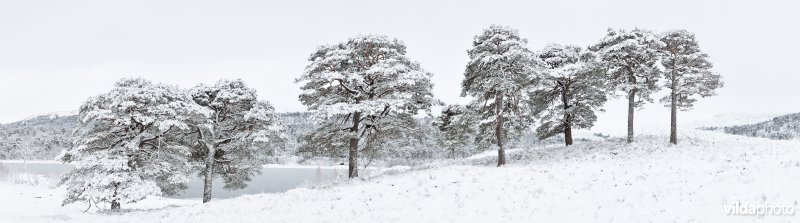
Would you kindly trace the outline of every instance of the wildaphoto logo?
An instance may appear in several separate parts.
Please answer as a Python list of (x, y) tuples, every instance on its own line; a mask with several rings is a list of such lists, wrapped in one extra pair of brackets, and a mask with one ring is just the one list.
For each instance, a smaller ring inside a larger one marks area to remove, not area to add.
[(764, 216), (768, 215), (773, 216), (794, 216), (797, 210), (797, 206), (777, 205), (763, 204), (753, 205), (745, 202), (737, 201), (732, 204), (724, 205), (724, 209), (728, 215), (751, 216)]

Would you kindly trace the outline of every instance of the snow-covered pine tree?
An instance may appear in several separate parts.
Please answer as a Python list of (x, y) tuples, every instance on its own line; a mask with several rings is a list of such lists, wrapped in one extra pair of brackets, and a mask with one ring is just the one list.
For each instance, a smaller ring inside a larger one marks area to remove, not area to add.
[(658, 91), (660, 87), (657, 82), (661, 75), (657, 65), (659, 59), (658, 53), (663, 44), (651, 31), (637, 28), (629, 31), (622, 29), (616, 30), (609, 28), (606, 36), (598, 43), (589, 48), (598, 53), (601, 60), (612, 82), (616, 89), (625, 93), (628, 101), (627, 143), (632, 142), (634, 137), (634, 112), (636, 108), (640, 108), (647, 102), (652, 102), (651, 94)]
[(139, 201), (151, 195), (171, 195), (187, 187), (189, 169), (186, 163), (190, 148), (182, 145), (174, 140), (173, 134), (181, 130), (189, 130), (184, 122), (192, 112), (196, 111), (191, 99), (176, 87), (155, 83), (141, 79), (124, 79), (117, 82), (110, 92), (88, 99), (79, 110), (80, 122), (76, 131), (77, 135), (76, 146), (62, 153), (59, 158), (64, 162), (76, 164), (74, 169), (63, 176), (60, 184), (67, 186), (67, 192), (64, 204), (80, 201), (106, 202), (111, 203), (111, 209), (119, 209), (122, 203), (130, 203)]
[(663, 33), (660, 41), (665, 44), (661, 49), (661, 63), (663, 66), (666, 79), (665, 87), (670, 89), (670, 94), (662, 98), (660, 102), (664, 103), (671, 108), (671, 120), (670, 143), (677, 144), (677, 110), (680, 109), (685, 111), (691, 109), (697, 100), (697, 96), (702, 97), (707, 97), (715, 95), (715, 90), (723, 86), (722, 76), (711, 71), (713, 67), (712, 63), (707, 60), (709, 56), (701, 51), (698, 43), (695, 38), (694, 34), (684, 30), (674, 30)]
[(538, 55), (542, 66), (541, 73), (534, 78), (536, 85), (531, 95), (531, 101), (536, 115), (540, 121), (540, 125), (537, 129), (537, 136), (541, 139), (548, 138), (563, 133), (566, 146), (573, 145), (572, 128), (591, 128), (597, 119), (594, 111), (602, 111), (602, 107), (607, 100), (607, 81), (599, 66), (594, 53), (578, 46), (553, 44), (548, 44)]
[(218, 175), (222, 177), (225, 189), (244, 189), (255, 174), (260, 174), (263, 165), (269, 161), (268, 157), (278, 153), (278, 149), (282, 149), (285, 143), (285, 137), (281, 132), (282, 126), (272, 106), (267, 102), (258, 100), (255, 90), (247, 87), (242, 80), (228, 80), (222, 79), (212, 86), (201, 84), (191, 89), (190, 93), (194, 102), (205, 110), (205, 115), (199, 116), (192, 120), (191, 125), (192, 131), (187, 134), (188, 142), (194, 142), (190, 161), (198, 164), (201, 169), (200, 174), (204, 179), (203, 202), (209, 202), (212, 198), (212, 185), (214, 177)]
[(349, 178), (358, 177), (358, 157), (360, 139), (387, 127), (397, 127), (405, 129), (413, 129), (413, 127), (403, 126), (404, 119), (421, 111), (429, 113), (431, 105), (439, 102), (433, 98), (432, 91), (431, 74), (424, 71), (418, 63), (410, 60), (406, 55), (406, 47), (400, 40), (381, 35), (361, 35), (338, 44), (320, 46), (309, 58), (310, 63), (296, 82), (302, 83), (300, 101), (315, 113), (314, 118), (318, 123), (326, 123), (325, 128), (317, 129), (328, 133), (316, 132), (312, 134), (330, 139), (347, 139), (349, 143), (348, 157), (349, 161)]
[(508, 134), (520, 134), (532, 122), (528, 112), (526, 90), (531, 81), (531, 77), (535, 70), (535, 56), (526, 46), (527, 40), (518, 36), (518, 31), (509, 27), (497, 25), (492, 25), (474, 38), (473, 43), (473, 48), (467, 51), (470, 59), (465, 72), (465, 78), (462, 83), (462, 96), (471, 96), (473, 99), (467, 107), (476, 113), (480, 125), (478, 134), (476, 139), (479, 144), (487, 144), (493, 142), (498, 146), (498, 166), (505, 165), (504, 143), (510, 138)]
[(467, 107), (460, 105), (449, 105), (443, 108), (442, 113), (432, 124), (439, 130), (439, 142), (448, 152), (448, 156), (452, 158), (460, 157), (468, 155), (475, 151), (468, 148), (471, 143), (474, 139), (476, 131), (476, 123), (470, 119), (474, 116), (467, 114)]

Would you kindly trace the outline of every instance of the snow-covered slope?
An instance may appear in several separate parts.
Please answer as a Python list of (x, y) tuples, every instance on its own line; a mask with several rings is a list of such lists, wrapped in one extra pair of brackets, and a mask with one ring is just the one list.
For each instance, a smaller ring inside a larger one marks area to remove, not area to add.
[(727, 133), (731, 134), (766, 138), (783, 140), (800, 138), (800, 113), (795, 113), (793, 114), (789, 114), (776, 117), (769, 120), (752, 124), (738, 125), (713, 128), (708, 129), (714, 129), (721, 130)]
[(60, 112), (31, 117), (21, 121), (0, 125), (0, 159), (6, 160), (11, 159), (17, 159), (54, 160), (57, 155), (64, 149), (71, 147), (74, 140), (72, 134), (73, 130), (78, 124), (77, 115), (72, 112)]
[[(144, 220), (158, 222), (754, 222), (783, 222), (800, 220), (799, 216), (733, 216), (726, 213), (725, 206), (739, 201), (754, 205), (763, 204), (797, 206), (800, 198), (800, 142), (752, 138), (707, 131), (682, 129), (678, 146), (670, 146), (661, 131), (639, 136), (636, 143), (627, 144), (619, 140), (580, 142), (571, 148), (555, 145), (509, 151), (509, 166), (494, 167), (494, 157), (488, 154), (460, 160), (442, 162), (365, 180), (353, 180), (321, 189), (295, 189), (286, 193), (253, 195), (224, 200), (216, 200), (209, 204), (180, 204), (151, 210), (133, 210), (121, 213), (80, 213), (81, 205), (71, 205), (61, 209), (53, 198), (43, 198), (33, 207), (17, 212), (0, 212), (0, 222), (34, 222), (55, 220), (73, 222), (140, 222)], [(0, 196), (20, 196), (0, 188)], [(1, 202), (26, 198), (12, 197)]]

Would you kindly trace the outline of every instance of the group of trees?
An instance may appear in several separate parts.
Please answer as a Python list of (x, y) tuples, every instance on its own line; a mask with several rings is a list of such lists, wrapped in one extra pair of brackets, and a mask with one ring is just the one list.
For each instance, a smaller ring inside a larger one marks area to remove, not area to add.
[[(432, 96), (431, 74), (406, 55), (406, 47), (401, 40), (381, 35), (360, 35), (336, 44), (319, 46), (309, 57), (307, 67), (295, 81), (301, 85), (300, 102), (308, 107), (312, 114), (288, 114), (283, 116), (301, 129), (292, 130), (304, 134), (288, 140), (283, 133), (280, 118), (269, 103), (258, 100), (255, 91), (239, 80), (222, 80), (213, 85), (202, 84), (188, 90), (140, 79), (123, 79), (109, 92), (89, 99), (80, 109), (76, 145), (59, 156), (64, 162), (77, 162), (76, 168), (64, 176), (61, 182), (69, 187), (65, 204), (78, 201), (109, 202), (114, 210), (122, 203), (135, 202), (149, 195), (174, 194), (186, 188), (187, 176), (194, 172), (204, 178), (203, 202), (210, 201), (213, 181), (216, 176), (222, 177), (226, 188), (243, 188), (270, 158), (280, 153), (279, 149), (291, 143), (297, 153), (348, 158), (348, 177), (357, 177), (360, 160), (369, 162), (376, 157), (402, 157), (408, 159), (431, 156), (430, 151), (418, 148), (437, 140), (450, 157), (464, 156), (477, 149), (498, 147), (498, 166), (506, 164), (504, 149), (534, 126), (536, 136), (541, 139), (563, 134), (566, 146), (572, 145), (572, 128), (591, 128), (607, 99), (620, 93), (628, 98), (628, 142), (633, 142), (633, 111), (652, 100), (651, 95), (666, 86), (671, 93), (661, 100), (672, 109), (671, 143), (676, 143), (676, 109), (690, 109), (697, 98), (711, 96), (722, 84), (720, 75), (713, 73), (707, 55), (701, 52), (693, 34), (680, 30), (656, 34), (644, 29), (624, 30), (609, 29), (607, 35), (597, 43), (587, 47), (551, 44), (538, 51), (531, 51), (517, 30), (505, 26), (493, 25), (474, 38), (464, 76), (461, 95), (473, 99), (466, 105), (447, 105), (435, 120), (431, 120), (431, 107), (445, 105)], [(308, 117), (315, 125), (301, 124)]]
[(203, 202), (211, 201), (211, 187), (214, 177), (222, 177), (226, 188), (243, 188), (254, 175), (259, 173), (267, 157), (274, 154), (274, 149), (282, 147), (283, 139), (280, 133), (281, 126), (270, 103), (257, 100), (255, 91), (247, 86), (240, 80), (221, 80), (214, 85), (200, 85), (188, 90), (140, 79), (123, 79), (116, 83), (110, 92), (89, 99), (80, 108), (76, 145), (59, 156), (62, 161), (76, 164), (75, 168), (62, 177), (61, 184), (66, 185), (68, 191), (64, 204), (80, 201), (110, 203), (112, 209), (119, 209), (122, 203), (136, 202), (150, 195), (173, 195), (187, 188), (190, 173), (196, 172), (204, 178)]
[[(516, 139), (534, 125), (537, 137), (543, 139), (562, 134), (567, 147), (573, 143), (572, 128), (591, 128), (597, 119), (596, 114), (610, 97), (624, 95), (628, 100), (628, 143), (634, 139), (634, 111), (652, 100), (652, 95), (664, 87), (670, 89), (670, 94), (660, 101), (671, 108), (671, 143), (677, 144), (677, 109), (689, 110), (698, 97), (714, 96), (714, 90), (722, 86), (721, 76), (711, 71), (712, 66), (707, 55), (701, 51), (693, 34), (684, 30), (674, 30), (658, 34), (644, 29), (620, 30), (610, 29), (598, 43), (585, 47), (571, 45), (549, 44), (537, 53), (527, 48), (527, 40), (519, 35), (517, 30), (504, 26), (492, 25), (474, 38), (462, 84), (462, 96), (472, 97), (472, 101), (465, 106), (455, 105), (446, 106), (433, 124), (439, 132), (439, 140), (451, 156), (463, 155), (464, 148), (472, 145), (483, 148), (496, 145), (498, 153), (498, 166), (506, 164), (504, 148), (510, 140)], [(430, 74), (422, 70), (420, 65), (405, 56), (405, 46), (398, 40), (384, 36), (368, 35), (355, 37), (338, 44), (321, 46), (309, 58), (310, 63), (301, 77), (296, 80), (303, 84), (300, 99), (312, 112), (320, 125), (306, 139), (311, 148), (348, 143), (349, 177), (357, 177), (359, 154), (377, 149), (371, 142), (381, 141), (383, 136), (400, 137), (419, 128), (410, 121), (415, 113), (430, 112), (430, 107), (441, 103), (433, 98), (431, 91)]]
[[(577, 46), (550, 44), (537, 53), (530, 53), (524, 48), (525, 40), (519, 37), (517, 31), (508, 27), (494, 25), (476, 37), (469, 54), (471, 60), (467, 67), (463, 85), (464, 91), (474, 98), (467, 111), (480, 111), (480, 124), (493, 123), (495, 134), (491, 139), (497, 142), (499, 155), (498, 165), (505, 164), (502, 142), (507, 140), (503, 128), (513, 129), (531, 126), (530, 120), (538, 120), (537, 136), (542, 139), (563, 133), (566, 146), (572, 145), (572, 128), (591, 128), (597, 118), (595, 111), (602, 111), (602, 105), (619, 91), (628, 98), (627, 142), (633, 142), (634, 111), (648, 102), (652, 102), (651, 95), (661, 89), (660, 80), (670, 90), (670, 94), (661, 100), (671, 108), (671, 125), (670, 142), (677, 145), (677, 109), (689, 110), (698, 97), (714, 96), (714, 90), (722, 86), (721, 76), (711, 71), (712, 65), (707, 59), (708, 55), (701, 52), (693, 34), (684, 30), (675, 30), (657, 34), (645, 29), (621, 30), (609, 29), (607, 35), (597, 43), (585, 48)], [(476, 77), (485, 79), (476, 84)], [(504, 125), (504, 121), (519, 123)], [(480, 126), (481, 130), (491, 129)]]
[[(494, 141), (498, 148), (498, 166), (505, 164), (504, 143), (538, 120), (536, 134), (541, 139), (563, 134), (566, 146), (572, 145), (572, 128), (591, 128), (597, 119), (595, 112), (600, 111), (609, 97), (622, 93), (628, 100), (627, 142), (632, 142), (634, 135), (633, 127), (635, 110), (652, 101), (651, 95), (665, 86), (671, 93), (660, 101), (671, 107), (671, 123), (670, 142), (677, 145), (677, 109), (690, 110), (698, 97), (707, 97), (715, 94), (715, 89), (723, 86), (721, 76), (711, 71), (712, 65), (708, 60), (708, 55), (702, 52), (693, 34), (684, 30), (673, 30), (658, 34), (644, 29), (622, 30), (609, 29), (607, 35), (597, 43), (587, 47), (569, 45), (551, 44), (535, 53), (526, 48), (527, 41), (519, 36), (517, 30), (503, 26), (493, 25), (474, 38), (472, 49), (468, 51), (470, 58), (462, 85), (462, 95), (474, 98), (461, 117), (468, 120), (477, 120), (476, 142)], [(452, 122), (453, 117), (442, 117), (439, 128), (444, 131), (462, 131), (445, 125)], [(463, 134), (459, 132), (444, 133), (451, 139), (453, 134)], [(444, 116), (454, 116), (445, 112)]]

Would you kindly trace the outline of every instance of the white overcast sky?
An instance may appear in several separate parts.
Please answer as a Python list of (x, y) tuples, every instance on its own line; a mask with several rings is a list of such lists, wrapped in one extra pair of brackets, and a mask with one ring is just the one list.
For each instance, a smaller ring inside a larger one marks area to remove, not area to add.
[[(125, 77), (140, 77), (186, 87), (223, 78), (241, 78), (258, 91), (261, 99), (268, 100), (280, 111), (301, 111), (306, 109), (296, 100), (300, 88), (293, 81), (307, 64), (307, 57), (318, 45), (338, 42), (360, 33), (386, 34), (403, 40), (407, 45), (409, 55), (434, 75), (435, 95), (446, 102), (459, 102), (460, 85), (472, 37), (491, 24), (508, 25), (518, 29), (529, 41), (529, 47), (535, 51), (548, 43), (587, 45), (601, 39), (608, 27), (625, 28), (641, 27), (658, 31), (681, 28), (694, 32), (727, 84), (716, 97), (701, 100), (693, 111), (679, 114), (681, 124), (722, 113), (779, 113), (800, 112), (800, 86), (800, 4), (793, 0), (751, 1), (698, 1), (694, 0), (658, 1), (329, 1), (113, 1), (106, 0), (82, 1), (1, 0), (0, 5), (0, 123), (8, 123), (38, 114), (76, 109), (86, 98), (108, 91), (116, 80)], [(625, 104), (619, 100), (607, 104), (598, 124), (605, 129), (625, 129)], [(670, 113), (660, 105), (654, 104), (637, 113), (637, 123), (668, 126)]]

